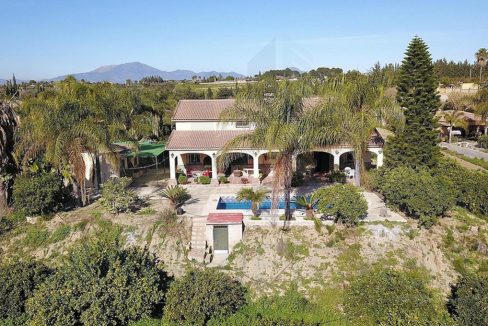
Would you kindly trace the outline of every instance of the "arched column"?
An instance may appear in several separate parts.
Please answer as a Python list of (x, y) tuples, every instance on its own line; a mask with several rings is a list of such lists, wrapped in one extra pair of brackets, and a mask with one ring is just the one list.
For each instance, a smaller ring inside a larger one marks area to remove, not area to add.
[(384, 153), (383, 148), (368, 148), (368, 151), (373, 153), (376, 154), (376, 168), (383, 166), (384, 157)]
[[(217, 181), (218, 183), (218, 178), (217, 173), (218, 175), (217, 168), (217, 156), (215, 152), (209, 157), (211, 157), (212, 173), (212, 181)], [(211, 182), (213, 183), (215, 182)]]
[(259, 156), (257, 155), (252, 155), (253, 159), (253, 178), (257, 180), (259, 180)]
[(336, 152), (333, 153), (334, 165), (334, 170), (339, 170), (340, 164), (340, 152), (339, 154), (337, 150)]
[(172, 151), (170, 151), (169, 154), (169, 159), (170, 177), (169, 184), (171, 185), (175, 185), (177, 184), (176, 175), (176, 167), (175, 158), (176, 160), (175, 153)]

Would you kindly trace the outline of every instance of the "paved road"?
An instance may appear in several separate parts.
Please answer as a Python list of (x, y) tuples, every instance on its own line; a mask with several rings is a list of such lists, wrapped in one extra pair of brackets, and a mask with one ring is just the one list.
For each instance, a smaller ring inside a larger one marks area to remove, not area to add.
[(450, 150), (466, 156), (472, 158), (480, 158), (485, 160), (488, 161), (488, 153), (477, 150), (464, 147), (457, 146), (456, 144), (451, 144), (443, 142), (442, 144), (441, 142), (441, 147), (444, 147)]

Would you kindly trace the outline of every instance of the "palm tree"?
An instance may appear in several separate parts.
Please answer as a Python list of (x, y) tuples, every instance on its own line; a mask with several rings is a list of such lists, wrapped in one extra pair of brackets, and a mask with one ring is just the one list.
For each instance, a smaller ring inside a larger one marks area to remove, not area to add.
[(488, 50), (485, 48), (480, 48), (475, 54), (477, 64), (480, 66), (480, 70), (479, 81), (481, 87), (482, 80), (482, 76), (483, 66), (484, 68), (487, 64), (488, 60)]
[(161, 197), (169, 199), (174, 209), (178, 208), (182, 205), (189, 199), (190, 199), (190, 195), (186, 189), (178, 185), (174, 185), (176, 186), (170, 186), (166, 187), (162, 192), (161, 190)]
[(306, 211), (306, 215), (308, 219), (313, 217), (313, 210), (317, 203), (318, 203), (318, 199), (316, 199), (314, 193), (313, 193), (309, 195), (300, 196), (296, 198), (296, 203), (300, 206), (304, 207)]
[(452, 133), (453, 127), (460, 127), (464, 129), (465, 131), (467, 128), (467, 123), (465, 119), (464, 118), (464, 112), (460, 111), (450, 110), (451, 111), (446, 111), (442, 112), (442, 115), (445, 121), (449, 126), (449, 135), (448, 142), (451, 143), (452, 137)]
[(251, 203), (251, 210), (254, 216), (257, 216), (257, 212), (259, 207), (259, 204), (266, 199), (266, 197), (269, 191), (267, 189), (261, 188), (254, 191), (253, 188), (241, 188), (237, 194), (236, 199), (239, 201), (250, 201)]
[(329, 145), (337, 140), (332, 137), (334, 129), (326, 127), (333, 120), (325, 120), (312, 109), (313, 103), (307, 104), (304, 99), (308, 93), (308, 87), (302, 82), (277, 82), (273, 80), (265, 80), (240, 90), (237, 99), (235, 106), (223, 112), (221, 119), (225, 121), (243, 121), (255, 126), (250, 132), (239, 135), (227, 143), (221, 151), (223, 158), (235, 148), (240, 148), (244, 147), (256, 149), (266, 149), (270, 155), (275, 155), (276, 159), (274, 167), (273, 188), (273, 208), (277, 203), (279, 194), (283, 193), (285, 204), (285, 228), (291, 217), (290, 204), (291, 200), (292, 160), (298, 154), (310, 151), (314, 146)]
[[(392, 96), (388, 96), (384, 87), (376, 84), (372, 79), (365, 77), (351, 82), (329, 83), (324, 89), (324, 95), (326, 99), (323, 102), (326, 110), (330, 110), (335, 111), (334, 115), (340, 117), (337, 121), (341, 141), (350, 144), (353, 149), (355, 168), (355, 182), (357, 186), (360, 186), (364, 180), (365, 165), (364, 160), (368, 150), (368, 146), (375, 129), (379, 127), (393, 126), (400, 128), (403, 120), (403, 116), (401, 110), (395, 102)], [(324, 118), (331, 114), (323, 114)]]
[(0, 215), (5, 212), (8, 204), (8, 190), (9, 188), (8, 183), (9, 178), (15, 167), (15, 161), (13, 156), (14, 144), (14, 134), (19, 121), (10, 103), (0, 103)]
[(78, 83), (73, 78), (69, 78), (59, 84), (59, 91), (54, 94), (46, 94), (37, 98), (25, 101), (22, 109), (25, 113), (22, 124), (19, 129), (20, 140), (16, 150), (19, 157), (23, 157), (22, 162), (25, 168), (31, 159), (40, 159), (50, 164), (61, 172), (68, 172), (75, 191), (80, 197), (82, 206), (87, 204), (86, 181), (86, 162), (89, 158), (87, 153), (102, 154), (114, 165), (118, 164), (116, 158), (110, 147), (110, 140), (109, 129), (106, 124), (106, 120), (97, 117), (90, 101), (90, 88), (86, 85)]
[(488, 132), (488, 126), (487, 122), (488, 118), (488, 88), (483, 88), (485, 89), (480, 90), (475, 96), (473, 100), (475, 110), (475, 114), (476, 113), (481, 116), (481, 119), (484, 125), (484, 134), (486, 135)]

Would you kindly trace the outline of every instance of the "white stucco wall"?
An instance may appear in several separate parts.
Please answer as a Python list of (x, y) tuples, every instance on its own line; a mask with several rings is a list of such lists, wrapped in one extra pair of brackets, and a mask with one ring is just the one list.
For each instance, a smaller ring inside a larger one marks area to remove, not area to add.
[[(229, 254), (231, 253), (235, 245), (241, 241), (242, 240), (243, 232), (243, 225), (244, 224), (241, 223), (237, 224), (228, 224), (228, 240)], [(214, 247), (213, 244), (213, 229), (214, 225), (210, 224), (207, 224), (206, 229), (206, 239), (208, 246)], [(227, 225), (225, 224), (217, 224), (220, 225)]]
[(245, 128), (241, 127), (236, 127), (236, 122), (229, 122), (207, 121), (199, 121), (183, 122), (179, 121), (175, 122), (175, 126), (176, 130), (182, 130), (186, 131), (190, 130), (200, 130), (198, 131), (206, 130), (210, 131), (215, 130), (249, 130), (250, 127)]

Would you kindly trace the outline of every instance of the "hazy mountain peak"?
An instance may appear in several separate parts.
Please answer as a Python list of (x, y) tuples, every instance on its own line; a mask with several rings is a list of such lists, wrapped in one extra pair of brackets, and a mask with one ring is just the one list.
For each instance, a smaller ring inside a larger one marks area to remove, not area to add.
[[(233, 72), (219, 72), (215, 71), (205, 72), (196, 72), (188, 70), (163, 71), (140, 62), (131, 62), (115, 65), (107, 65), (101, 66), (92, 71), (84, 73), (78, 73), (72, 74), (76, 79), (81, 80), (81, 79), (92, 82), (98, 82), (105, 81), (117, 83), (123, 83), (129, 79), (135, 81), (150, 76), (160, 76), (165, 80), (191, 80), (193, 76), (208, 77), (214, 75), (222, 75), (224, 78), (228, 76), (239, 77), (243, 77), (243, 75)], [(67, 75), (56, 77), (50, 80), (63, 80)]]

